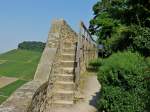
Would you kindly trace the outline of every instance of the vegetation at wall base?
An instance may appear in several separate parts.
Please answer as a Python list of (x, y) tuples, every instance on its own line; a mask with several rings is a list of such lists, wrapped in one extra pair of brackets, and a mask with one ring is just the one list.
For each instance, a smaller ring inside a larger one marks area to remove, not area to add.
[(101, 97), (98, 101), (97, 107), (100, 111), (109, 112), (150, 112), (150, 1), (148, 0), (100, 0), (93, 6), (94, 16), (92, 20), (91, 18), (89, 30), (93, 36), (94, 35), (98, 37), (98, 44), (104, 47), (100, 51), (101, 58), (105, 58), (100, 63), (95, 61), (89, 64), (94, 68), (98, 68), (98, 81), (102, 84), (102, 88), (100, 93)]
[(108, 58), (103, 60), (103, 62), (100, 68), (99, 67), (98, 78), (99, 82), (102, 84), (101, 97), (99, 101), (98, 102), (98, 109), (102, 110), (106, 112), (147, 112), (150, 110), (147, 110), (149, 102), (150, 96), (148, 86), (148, 82), (150, 82), (150, 80), (144, 80), (149, 77), (150, 71), (148, 66), (144, 60), (144, 58), (137, 53), (126, 52), (120, 53), (122, 52), (117, 52), (119, 53), (114, 54)]
[(99, 59), (90, 60), (88, 65), (87, 70), (92, 71), (98, 71), (100, 65), (101, 67), (102, 63), (102, 59), (101, 58), (97, 58)]

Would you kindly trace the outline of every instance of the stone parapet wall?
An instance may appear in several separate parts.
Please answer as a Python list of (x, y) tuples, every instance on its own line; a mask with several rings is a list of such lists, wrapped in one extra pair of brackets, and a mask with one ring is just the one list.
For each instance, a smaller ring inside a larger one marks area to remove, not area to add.
[[(35, 75), (34, 80), (29, 82), (25, 84), (14, 92), (0, 107), (0, 112), (43, 112), (45, 111), (45, 107), (48, 105), (49, 95), (51, 91), (51, 77), (52, 73), (51, 72), (53, 68), (53, 63), (55, 62), (56, 64), (55, 69), (56, 71), (54, 72), (57, 72), (57, 67), (59, 67), (60, 63), (59, 64), (60, 57), (58, 56), (55, 60), (58, 49), (59, 47), (59, 51), (60, 53), (66, 43), (71, 43), (74, 47), (78, 41), (79, 35), (75, 32), (72, 29), (64, 20), (54, 20), (52, 23), (52, 25), (50, 31), (48, 35), (48, 39), (46, 45), (36, 71)], [(86, 47), (88, 51), (90, 47), (90, 50), (93, 46), (88, 42), (84, 42), (85, 45), (84, 46), (82, 42), (81, 50), (85, 49), (83, 48)], [(88, 62), (89, 57), (88, 56), (86, 60), (85, 57), (85, 55), (89, 55), (88, 54), (81, 52), (82, 54), (80, 55), (83, 62), (83, 64), (85, 64), (84, 61)], [(94, 58), (95, 55), (90, 55), (91, 59)]]
[(27, 112), (45, 112), (45, 111), (47, 104), (47, 96), (48, 82), (45, 83), (38, 88), (38, 90), (37, 90), (32, 98), (32, 101), (27, 110)]
[(27, 112), (28, 107), (31, 102), (34, 95), (38, 89), (41, 85), (42, 84), (38, 81), (31, 81), (25, 84), (14, 92), (0, 107), (0, 112)]
[(35, 75), (34, 80), (38, 80), (42, 82), (44, 82), (48, 81), (49, 75), (51, 68), (50, 68), (52, 64), (55, 57), (56, 50), (58, 47), (63, 48), (64, 44), (67, 42), (72, 42), (73, 45), (76, 41), (77, 42), (78, 35), (74, 32), (70, 26), (63, 20), (54, 20), (52, 23), (50, 31), (48, 35), (48, 39), (46, 45), (46, 46), (43, 53), (37, 68)]

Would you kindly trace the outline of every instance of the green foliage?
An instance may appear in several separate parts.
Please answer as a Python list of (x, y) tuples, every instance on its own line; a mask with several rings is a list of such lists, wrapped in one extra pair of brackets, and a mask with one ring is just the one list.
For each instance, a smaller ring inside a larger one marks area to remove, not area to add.
[(45, 47), (45, 43), (41, 42), (31, 41), (25, 41), (21, 43), (18, 45), (19, 50), (20, 49), (27, 50), (39, 51), (43, 51)]
[(134, 49), (140, 52), (145, 56), (149, 56), (150, 52), (150, 28), (145, 27), (143, 28), (144, 27), (135, 26), (131, 26), (130, 28), (132, 33), (131, 37), (129, 38), (133, 40), (133, 45)]
[(0, 88), (0, 95), (9, 96), (11, 93), (12, 95), (12, 92), (16, 90), (16, 89), (28, 81), (20, 80), (18, 80), (2, 88)]
[(99, 44), (105, 45), (104, 46), (104, 50), (105, 52), (103, 53), (106, 57), (110, 55), (114, 52), (126, 50), (139, 51), (142, 55), (146, 56), (150, 56), (149, 47), (150, 42), (149, 38), (150, 26), (150, 2), (147, 0), (102, 0), (98, 2), (93, 6), (93, 9), (95, 16), (90, 22), (90, 26), (89, 29), (91, 33), (92, 34), (97, 36)]
[(97, 71), (98, 69), (102, 64), (102, 59), (100, 58), (92, 60), (89, 62), (89, 64), (88, 68), (92, 70)]
[[(94, 18), (90, 21), (90, 25), (89, 29), (92, 35), (96, 35), (98, 38), (98, 43), (104, 46), (101, 51), (105, 51), (102, 54), (105, 58), (101, 64), (99, 69), (98, 78), (99, 82), (102, 84), (101, 97), (98, 103), (98, 107), (101, 111), (108, 112), (150, 112), (150, 58), (149, 60), (150, 52), (150, 6), (150, 0), (99, 0), (93, 7), (94, 14)], [(98, 67), (93, 64), (93, 66)], [(144, 57), (148, 57), (145, 59)]]
[(0, 96), (0, 104), (1, 104), (8, 98), (6, 96)]
[(150, 68), (150, 57), (149, 57), (147, 58), (146, 59), (147, 64)]
[(0, 63), (0, 76), (16, 77), (24, 80), (32, 80), (35, 73), (35, 71), (36, 69), (41, 56), (42, 52), (33, 51), (27, 50), (22, 50), (18, 49), (20, 50), (13, 50), (6, 53), (0, 55), (0, 61), (5, 61), (2, 63)]
[(142, 57), (137, 53), (126, 52), (122, 53), (120, 52), (115, 54), (114, 54), (108, 58), (103, 61), (102, 65), (99, 69), (98, 78), (99, 82), (102, 84), (101, 97), (99, 101), (98, 102), (98, 107), (100, 110), (104, 110), (106, 112), (148, 112), (148, 110), (146, 110), (147, 106), (148, 103), (149, 105), (148, 99), (149, 93), (147, 81), (145, 78), (149, 77), (150, 70), (149, 72), (148, 67), (143, 57)]

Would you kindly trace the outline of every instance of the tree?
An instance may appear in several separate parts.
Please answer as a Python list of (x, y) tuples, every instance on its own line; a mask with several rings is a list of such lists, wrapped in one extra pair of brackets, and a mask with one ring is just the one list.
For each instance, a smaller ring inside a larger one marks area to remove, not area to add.
[(37, 51), (43, 51), (43, 50), (45, 47), (45, 43), (41, 42), (31, 41), (25, 41), (21, 43), (18, 45), (19, 50), (20, 49), (30, 50)]
[(111, 55), (113, 52), (127, 50), (137, 51), (141, 53), (142, 55), (146, 56), (150, 56), (150, 41), (149, 37), (150, 25), (150, 0), (102, 0), (98, 2), (93, 6), (94, 16), (95, 14), (94, 18), (90, 21), (90, 25), (89, 29), (92, 35), (97, 35), (99, 44), (103, 44), (104, 46), (104, 51), (105, 51), (104, 55), (107, 56)]
[(97, 108), (101, 111), (108, 112), (150, 112), (150, 0), (101, 0), (93, 6), (94, 15), (95, 15), (93, 19), (91, 19), (90, 24), (89, 30), (93, 36), (95, 34), (98, 38), (98, 42), (103, 48), (104, 53), (105, 59), (91, 63), (91, 65), (97, 67), (99, 72), (98, 73), (98, 79), (102, 86), (100, 94), (101, 97), (98, 100)]

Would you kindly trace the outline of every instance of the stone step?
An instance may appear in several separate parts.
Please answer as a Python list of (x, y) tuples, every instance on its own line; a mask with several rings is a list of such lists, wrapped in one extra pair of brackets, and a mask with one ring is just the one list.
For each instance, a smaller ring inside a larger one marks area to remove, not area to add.
[(56, 74), (56, 80), (59, 81), (73, 81), (74, 77), (73, 74)]
[(75, 103), (73, 101), (69, 101), (61, 100), (57, 100), (53, 102), (53, 108), (57, 108), (64, 107), (62, 108), (67, 107), (65, 108), (70, 107)]
[(73, 91), (69, 91), (59, 90), (60, 91), (56, 91), (54, 97), (53, 96), (54, 100), (53, 98), (54, 101), (59, 100), (72, 101), (74, 100), (74, 92)]
[(75, 48), (76, 44), (75, 46), (75, 43), (70, 42), (66, 42), (62, 45), (65, 45), (62, 47), (67, 48)]
[(74, 61), (75, 59), (75, 54), (67, 53), (63, 53), (62, 56), (62, 60), (68, 61), (66, 60)]
[(72, 67), (60, 67), (60, 73), (65, 74), (73, 74), (74, 72), (74, 68)]
[(74, 67), (74, 61), (67, 61), (61, 60), (61, 66), (64, 67)]
[(70, 81), (72, 82), (60, 81), (56, 81), (55, 88), (55, 90), (60, 90), (69, 91), (73, 91), (75, 87), (74, 86), (74, 82)]
[(75, 48), (63, 48), (62, 53), (66, 53), (75, 54)]

